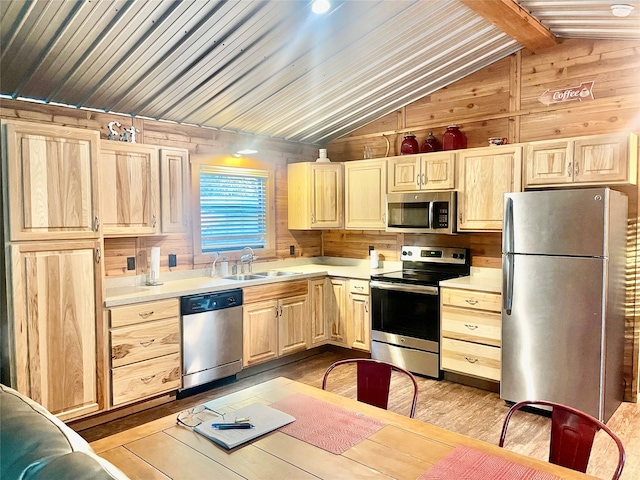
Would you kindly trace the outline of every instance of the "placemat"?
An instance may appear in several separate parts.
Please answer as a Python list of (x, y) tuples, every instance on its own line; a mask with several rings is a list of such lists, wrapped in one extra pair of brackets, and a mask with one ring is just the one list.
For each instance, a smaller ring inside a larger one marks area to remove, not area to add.
[(504, 480), (559, 480), (559, 477), (543, 472), (538, 471), (532, 468), (512, 462), (508, 460), (464, 446), (458, 446), (446, 456), (437, 462), (433, 467), (422, 474), (417, 480), (476, 480), (481, 479)]
[(377, 420), (301, 394), (294, 394), (270, 405), (273, 407), (295, 417), (296, 421), (280, 428), (281, 432), (335, 454), (341, 454), (379, 430), (385, 425)]

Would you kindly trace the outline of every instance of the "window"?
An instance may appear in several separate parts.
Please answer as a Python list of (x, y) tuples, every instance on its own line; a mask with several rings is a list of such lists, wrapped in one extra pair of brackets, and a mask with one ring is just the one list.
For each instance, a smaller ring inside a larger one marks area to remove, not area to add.
[(194, 170), (194, 193), (199, 192), (197, 197), (199, 213), (199, 220), (194, 237), (194, 254), (206, 256), (215, 252), (228, 252), (239, 251), (248, 246), (255, 250), (269, 249), (273, 243), (273, 216), (271, 207), (272, 171), (254, 168), (241, 168), (200, 163), (193, 166)]

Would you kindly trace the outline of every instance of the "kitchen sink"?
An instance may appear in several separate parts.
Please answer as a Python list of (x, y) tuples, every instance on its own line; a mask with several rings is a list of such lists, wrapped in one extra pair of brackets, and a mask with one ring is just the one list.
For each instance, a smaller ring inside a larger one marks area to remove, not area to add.
[(292, 275), (296, 275), (297, 273), (298, 272), (278, 271), (270, 271), (265, 275), (268, 277), (275, 277)]
[(261, 274), (239, 274), (222, 277), (224, 279), (228, 280), (245, 281), (249, 280), (262, 279), (266, 278), (266, 274), (259, 273)]

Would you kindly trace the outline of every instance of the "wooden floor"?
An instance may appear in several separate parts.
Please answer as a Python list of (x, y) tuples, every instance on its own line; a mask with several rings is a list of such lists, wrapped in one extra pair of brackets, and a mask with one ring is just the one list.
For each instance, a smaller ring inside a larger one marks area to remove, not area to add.
[[(509, 410), (498, 394), (446, 381), (437, 381), (417, 376), (419, 395), (415, 418), (420, 420), (497, 445), (505, 414)], [(320, 388), (324, 371), (333, 362), (345, 357), (349, 353), (327, 351), (297, 362), (282, 366), (241, 379), (233, 383), (222, 386), (79, 432), (86, 440), (90, 442), (210, 400), (276, 377), (282, 376)], [(545, 460), (548, 455), (549, 419), (531, 413), (519, 413), (513, 417), (509, 428), (506, 447), (520, 453)], [(627, 453), (627, 459), (621, 480), (636, 480), (640, 478), (640, 408), (639, 404), (623, 403), (607, 424), (621, 438)], [(617, 460), (617, 450), (606, 434), (598, 434), (587, 473), (606, 479), (610, 478)], [(401, 413), (409, 414), (412, 389), (406, 379), (393, 377), (389, 409)], [(348, 367), (332, 372), (327, 389), (347, 396), (356, 397), (353, 382), (354, 371)]]

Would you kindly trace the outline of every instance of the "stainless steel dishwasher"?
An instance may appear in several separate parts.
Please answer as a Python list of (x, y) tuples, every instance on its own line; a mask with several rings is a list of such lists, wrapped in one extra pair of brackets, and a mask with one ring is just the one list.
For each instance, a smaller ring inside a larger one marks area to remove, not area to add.
[(219, 379), (233, 375), (242, 369), (242, 289), (234, 289), (225, 291), (181, 297), (182, 351), (182, 390), (186, 389)]

